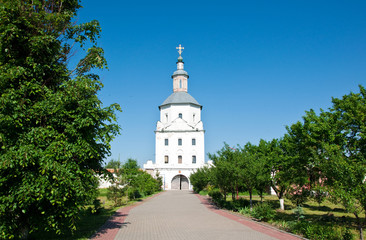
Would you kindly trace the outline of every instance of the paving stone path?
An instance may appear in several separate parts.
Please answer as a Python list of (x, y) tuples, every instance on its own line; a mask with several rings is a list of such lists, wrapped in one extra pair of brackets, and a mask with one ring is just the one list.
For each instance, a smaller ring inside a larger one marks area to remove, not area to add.
[[(120, 213), (120, 219), (112, 223), (111, 228), (104, 227), (104, 235), (100, 234), (94, 239), (139, 240), (201, 240), (240, 239), (251, 240), (255, 239), (262, 240), (271, 240), (275, 239), (284, 240), (290, 240), (301, 239), (293, 235), (278, 231), (221, 210), (216, 209), (209, 204), (205, 198), (188, 191), (167, 191), (135, 207), (125, 210), (124, 214)], [(110, 229), (114, 230), (113, 234)]]

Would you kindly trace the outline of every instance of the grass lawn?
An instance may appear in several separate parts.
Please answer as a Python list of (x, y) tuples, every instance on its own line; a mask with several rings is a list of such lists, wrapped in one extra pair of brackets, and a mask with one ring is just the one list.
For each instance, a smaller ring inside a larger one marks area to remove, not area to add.
[(124, 198), (126, 204), (122, 206), (114, 207), (112, 201), (107, 200), (107, 189), (99, 189), (99, 195), (98, 199), (100, 199), (103, 208), (101, 210), (99, 214), (92, 214), (87, 205), (81, 213), (80, 218), (77, 222), (77, 229), (73, 234), (69, 231), (62, 235), (58, 235), (52, 232), (38, 231), (30, 234), (29, 239), (43, 239), (52, 240), (56, 239), (69, 240), (80, 240), (89, 239), (109, 218), (111, 216), (115, 213), (115, 211), (122, 207), (130, 205), (142, 200), (132, 201), (127, 201), (127, 196), (125, 200)]
[[(356, 220), (355, 216), (351, 213), (346, 212), (343, 206), (339, 204), (335, 204), (327, 200), (325, 200), (320, 206), (316, 201), (308, 200), (303, 206), (304, 217), (306, 221), (319, 223), (323, 225), (334, 225), (342, 227), (348, 227), (349, 225), (353, 226), (351, 230), (355, 237), (355, 239), (359, 239), (359, 232), (357, 228)], [(286, 229), (286, 222), (294, 221), (298, 220), (297, 219), (293, 211), (296, 206), (289, 200), (285, 199), (285, 211), (278, 210), (276, 214), (276, 218), (269, 223), (280, 228)], [(268, 202), (272, 207), (274, 209), (279, 209), (280, 205), (277, 196), (273, 195), (264, 195), (264, 201)], [(260, 202), (260, 198), (258, 195), (254, 195), (252, 199), (253, 199), (253, 204)], [(249, 197), (247, 193), (242, 193), (239, 197), (249, 200)], [(232, 201), (231, 194), (227, 196), (227, 201)], [(203, 195), (207, 195), (207, 191), (201, 191), (200, 194)], [(366, 234), (364, 230), (364, 237), (366, 240)], [(365, 214), (359, 217), (365, 218)]]

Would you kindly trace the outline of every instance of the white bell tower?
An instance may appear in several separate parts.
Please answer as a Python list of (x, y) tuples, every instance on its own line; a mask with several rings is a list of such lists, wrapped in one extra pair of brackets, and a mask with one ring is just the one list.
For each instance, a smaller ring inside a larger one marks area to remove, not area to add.
[(149, 161), (144, 165), (144, 169), (151, 172), (159, 172), (163, 179), (163, 188), (166, 190), (185, 190), (192, 189), (189, 178), (193, 171), (205, 165), (204, 138), (205, 131), (201, 119), (201, 113), (202, 107), (188, 92), (188, 81), (189, 75), (184, 69), (184, 63), (181, 55), (184, 48), (179, 45), (178, 50), (179, 55), (177, 63), (177, 70), (172, 74), (173, 84), (173, 93), (159, 106), (160, 114), (160, 120), (157, 122), (155, 134), (155, 163)]

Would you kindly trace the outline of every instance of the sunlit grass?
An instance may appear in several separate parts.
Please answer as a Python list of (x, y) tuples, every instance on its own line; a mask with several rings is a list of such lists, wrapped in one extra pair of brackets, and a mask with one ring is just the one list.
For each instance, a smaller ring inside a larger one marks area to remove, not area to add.
[[(325, 225), (330, 225), (342, 227), (346, 227), (351, 226), (352, 232), (355, 235), (355, 239), (359, 239), (359, 233), (356, 222), (356, 218), (353, 214), (346, 211), (344, 207), (340, 204), (336, 204), (328, 200), (326, 200), (320, 204), (310, 198), (308, 201), (304, 203), (302, 207), (304, 214), (303, 214), (306, 221), (314, 222), (319, 223)], [(296, 221), (297, 219), (293, 211), (296, 206), (289, 200), (285, 198), (285, 210), (280, 212), (279, 208), (280, 206), (278, 198), (276, 195), (264, 195), (263, 201), (269, 202), (275, 210), (277, 208), (277, 215), (275, 219), (270, 222), (273, 225), (286, 230), (287, 222)], [(239, 193), (240, 198), (248, 200), (250, 199), (248, 193)], [(253, 195), (253, 204), (260, 202), (261, 198), (257, 195)], [(231, 193), (226, 196), (226, 201), (232, 201)], [(208, 191), (205, 190), (200, 192), (201, 195), (207, 195)], [(366, 236), (366, 234), (364, 230), (364, 239)], [(363, 219), (366, 217), (362, 214)]]

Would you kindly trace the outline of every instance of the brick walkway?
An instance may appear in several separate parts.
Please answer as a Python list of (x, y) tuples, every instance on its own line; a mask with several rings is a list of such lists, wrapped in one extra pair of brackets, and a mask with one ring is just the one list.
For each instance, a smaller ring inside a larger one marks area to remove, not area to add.
[(105, 239), (152, 240), (174, 240), (187, 239), (192, 240), (233, 239), (248, 239), (271, 240), (275, 239), (284, 240), (290, 240), (301, 239), (292, 235), (278, 231), (221, 210), (215, 209), (209, 204), (205, 198), (187, 191), (167, 191), (137, 206), (133, 206), (128, 209), (124, 208), (112, 220), (110, 227), (103, 227), (95, 239)]

